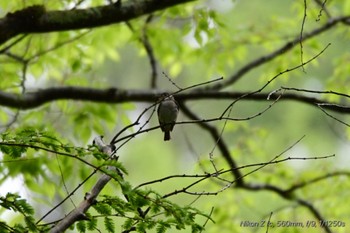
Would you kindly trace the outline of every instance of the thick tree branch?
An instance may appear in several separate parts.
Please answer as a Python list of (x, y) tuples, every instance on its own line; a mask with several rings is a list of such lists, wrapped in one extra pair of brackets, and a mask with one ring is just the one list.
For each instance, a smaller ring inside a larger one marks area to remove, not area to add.
[(111, 179), (111, 177), (105, 174), (103, 174), (101, 178), (100, 178), (92, 189), (88, 196), (86, 197), (84, 201), (81, 202), (77, 208), (76, 208), (71, 212), (61, 221), (51, 230), (51, 233), (58, 233), (63, 232), (67, 229), (78, 220), (88, 220), (88, 219), (85, 215), (86, 211), (93, 205), (96, 200), (97, 197), (104, 187)]
[(195, 0), (169, 0), (165, 1), (155, 0), (141, 0), (139, 1), (129, 1), (123, 2), (121, 6), (111, 5), (101, 6), (84, 9), (77, 9), (62, 11), (58, 10), (54, 11), (46, 11), (45, 7), (41, 5), (35, 5), (12, 13), (8, 13), (4, 18), (0, 19), (0, 44), (4, 43), (15, 36), (20, 34), (37, 33), (44, 33), (58, 31), (73, 30), (98, 27), (130, 20), (156, 11), (161, 10), (180, 4)]
[[(40, 90), (22, 95), (0, 91), (0, 105), (24, 110), (36, 108), (46, 103), (62, 100), (86, 101), (100, 103), (110, 103), (139, 102), (157, 102), (157, 97), (164, 91), (140, 90), (127, 90), (114, 88), (100, 89), (72, 86), (67, 87), (54, 87)], [(316, 107), (320, 104), (323, 104), (321, 108), (328, 110), (345, 114), (350, 114), (350, 107), (349, 107), (317, 98), (291, 93), (284, 93), (282, 97), (278, 100), (281, 101), (290, 100), (312, 105)], [(198, 92), (193, 92), (176, 94), (176, 99), (179, 101), (186, 101), (203, 99), (232, 100), (248, 94), (244, 92), (222, 92), (214, 91)], [(272, 101), (279, 96), (278, 95), (266, 93), (258, 93), (247, 96), (241, 100), (268, 101)]]

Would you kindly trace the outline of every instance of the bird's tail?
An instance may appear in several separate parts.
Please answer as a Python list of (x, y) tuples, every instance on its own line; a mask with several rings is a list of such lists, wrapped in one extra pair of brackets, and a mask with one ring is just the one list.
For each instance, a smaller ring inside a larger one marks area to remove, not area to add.
[(169, 141), (171, 137), (170, 136), (170, 131), (165, 131), (164, 134), (164, 141)]

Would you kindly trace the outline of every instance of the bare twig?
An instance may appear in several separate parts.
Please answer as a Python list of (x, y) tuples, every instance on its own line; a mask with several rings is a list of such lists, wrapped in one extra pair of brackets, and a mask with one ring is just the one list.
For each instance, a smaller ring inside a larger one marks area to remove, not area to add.
[(240, 100), (254, 94), (259, 93), (263, 90), (275, 80), (280, 76), (281, 76), (286, 73), (296, 70), (308, 64), (322, 55), (325, 51), (331, 44), (329, 44), (323, 48), (320, 52), (315, 55), (310, 59), (303, 63), (293, 67), (285, 70), (279, 73), (265, 83), (261, 88), (257, 90), (243, 95), (238, 98), (230, 104), (222, 114), (222, 116), (236, 103)]
[(176, 178), (207, 178), (211, 177), (211, 176), (216, 173), (212, 173), (214, 174), (201, 174), (189, 175), (185, 174), (181, 175), (172, 175), (168, 176), (158, 179), (146, 182), (138, 185), (134, 188), (135, 190), (141, 188), (141, 187), (157, 183), (160, 183), (164, 181)]
[[(329, 156), (308, 157), (310, 158), (302, 157), (288, 157), (283, 159), (265, 162), (263, 163), (259, 163), (242, 166), (235, 169), (242, 169), (250, 167), (258, 167), (253, 170), (245, 174), (240, 178), (229, 182), (220, 189), (216, 191), (210, 192), (209, 191), (197, 192), (187, 190), (206, 180), (210, 178), (215, 178), (219, 175), (234, 171), (231, 169), (225, 170), (217, 173), (215, 172), (209, 176), (205, 176), (194, 182), (180, 189), (174, 191), (167, 194), (163, 195), (163, 198), (165, 198), (176, 195), (180, 193), (184, 193), (190, 195), (198, 196), (199, 195), (217, 195), (222, 192), (234, 186), (232, 185), (238, 181), (238, 180), (250, 175), (260, 170), (268, 165), (276, 164), (284, 162), (291, 160), (315, 160), (332, 158), (336, 155), (327, 155)], [(277, 193), (287, 199), (291, 199), (290, 193), (288, 193), (288, 190), (284, 190), (276, 186), (268, 185), (258, 185), (247, 183), (243, 183), (243, 185), (237, 187), (244, 189), (251, 190), (269, 190)]]
[(78, 0), (74, 5), (72, 8), (72, 10), (77, 9), (79, 6), (80, 5), (86, 0)]
[(300, 36), (299, 42), (300, 46), (300, 57), (303, 71), (305, 72), (305, 70), (303, 64), (304, 64), (303, 57), (303, 33), (306, 19), (307, 15), (307, 4), (306, 0), (304, 0), (304, 13), (302, 23), (301, 25)]
[[(151, 113), (147, 118), (145, 122), (140, 126), (136, 133), (130, 134), (134, 136), (130, 137), (124, 137), (126, 140), (117, 147), (116, 148), (114, 152), (118, 151), (121, 147), (122, 147), (135, 136), (139, 134), (140, 132), (144, 132), (143, 128), (147, 125), (154, 114), (156, 110), (156, 105), (154, 104), (151, 106), (153, 109)], [(141, 118), (149, 109), (150, 108), (146, 108), (139, 116), (137, 120), (132, 124), (126, 127), (121, 131), (112, 139), (111, 144), (116, 144), (116, 142), (122, 141), (120, 140), (116, 140), (119, 135), (127, 129), (139, 124), (139, 122)], [(149, 129), (146, 130), (149, 131)]]
[[(209, 221), (211, 217), (212, 213), (213, 215), (214, 207), (212, 207), (208, 216), (206, 220), (203, 224), (202, 227), (205, 228), (205, 227)], [(201, 230), (200, 232), (202, 232)]]
[[(56, 159), (59, 169), (62, 182), (62, 183), (67, 194), (69, 194), (68, 188), (67, 188), (65, 180), (61, 166), (59, 159), (56, 153)], [(73, 206), (76, 208), (75, 204), (71, 198), (69, 198)]]
[(272, 211), (269, 216), (269, 218), (267, 222), (267, 225), (266, 228), (267, 226), (266, 233), (268, 233), (269, 228), (271, 224), (271, 220), (273, 213)]
[(286, 90), (290, 90), (300, 92), (312, 93), (321, 94), (327, 94), (336, 95), (348, 98), (350, 98), (350, 95), (347, 94), (334, 91), (322, 91), (314, 90), (299, 88), (283, 87), (282, 85), (281, 89)]
[(345, 122), (330, 114), (320, 106), (322, 106), (322, 104), (318, 104), (319, 109), (328, 116), (342, 124), (348, 127), (350, 127), (350, 124)]
[(86, 31), (81, 33), (65, 41), (59, 43), (54, 46), (43, 51), (41, 51), (33, 55), (27, 59), (28, 61), (31, 60), (35, 59), (48, 53), (58, 49), (66, 45), (74, 42), (85, 36), (93, 30), (88, 30)]
[(321, 8), (317, 17), (316, 21), (320, 21), (320, 19), (322, 16), (322, 12), (325, 12), (328, 18), (331, 18), (331, 14), (330, 13), (326, 7), (327, 0), (323, 0), (323, 2), (320, 0), (314, 0)]
[[(296, 36), (293, 40), (286, 42), (283, 46), (268, 54), (260, 57), (246, 64), (236, 72), (232, 76), (220, 83), (202, 88), (208, 90), (219, 90), (224, 88), (235, 83), (247, 73), (252, 70), (264, 64), (285, 53), (293, 48), (298, 45), (300, 40), (300, 36)], [(350, 16), (346, 16), (342, 17), (336, 18), (330, 20), (322, 26), (313, 30), (312, 32), (304, 33), (303, 38), (304, 42), (309, 39), (314, 37), (332, 28), (339, 23), (345, 23), (350, 20)]]
[(162, 73), (172, 85), (174, 85), (178, 90), (182, 90), (184, 88), (182, 88), (178, 85), (164, 72), (162, 72)]
[(0, 54), (1, 54), (7, 51), (11, 48), (17, 44), (25, 38), (28, 36), (25, 34), (18, 37), (18, 38), (8, 45), (1, 49), (0, 50)]
[(38, 150), (42, 150), (48, 152), (50, 152), (54, 154), (57, 154), (68, 157), (73, 158), (95, 169), (99, 170), (99, 168), (83, 159), (81, 157), (71, 154), (63, 152), (57, 151), (43, 147), (35, 145), (26, 144), (16, 143), (0, 142), (0, 145), (13, 146), (30, 148)]
[[(37, 224), (39, 223), (49, 215), (56, 209), (60, 206), (72, 196), (78, 189), (82, 187), (82, 185), (86, 183), (93, 175), (95, 175), (98, 170), (96, 169), (88, 176), (74, 189), (68, 195), (52, 208), (45, 214), (36, 222)], [(103, 182), (105, 182), (105, 179), (103, 179)], [(108, 179), (107, 183), (109, 181)]]
[(20, 112), (17, 108), (17, 110), (15, 110), (15, 113), (13, 117), (12, 115), (12, 119), (4, 125), (2, 126), (0, 126), (0, 128), (4, 128), (4, 131), (6, 131), (15, 123), (16, 123), (20, 114)]
[(285, 191), (288, 192), (294, 192), (295, 190), (303, 188), (311, 184), (322, 181), (326, 179), (327, 179), (339, 176), (345, 176), (350, 177), (350, 172), (342, 171), (336, 171), (338, 172), (334, 172), (323, 175), (307, 181), (302, 182), (298, 184), (293, 185)]
[[(221, 171), (216, 171), (212, 173), (203, 174), (187, 175), (186, 174), (180, 175), (173, 175), (169, 176), (159, 179), (143, 183), (135, 187), (134, 189), (138, 189), (142, 187), (157, 183), (164, 182), (164, 181), (176, 178), (200, 178), (200, 179), (179, 190), (175, 190), (174, 192), (164, 195), (164, 197), (168, 197), (180, 193), (185, 193), (193, 195), (216, 195), (221, 192), (232, 186), (232, 184), (257, 171), (265, 167), (265, 166), (284, 162), (290, 160), (312, 160), (325, 159), (334, 157), (334, 155), (323, 156), (313, 157), (289, 157), (282, 159), (277, 159), (297, 145), (304, 137), (303, 136), (268, 162), (258, 163), (246, 165)], [(236, 170), (240, 170), (251, 167), (257, 167), (249, 172), (231, 181), (221, 189), (215, 192), (192, 192), (188, 191), (188, 189), (198, 184), (207, 179), (211, 178), (215, 178), (226, 173), (235, 171)], [(288, 193), (294, 190), (294, 188), (289, 190), (279, 191), (284, 194)], [(252, 189), (253, 186), (249, 185), (247, 186), (243, 184), (242, 188), (247, 188)]]

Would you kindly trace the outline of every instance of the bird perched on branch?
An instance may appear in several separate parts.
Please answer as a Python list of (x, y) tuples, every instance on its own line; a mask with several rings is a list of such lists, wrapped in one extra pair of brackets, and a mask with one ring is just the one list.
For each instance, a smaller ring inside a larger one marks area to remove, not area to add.
[(170, 140), (170, 133), (173, 129), (176, 122), (179, 110), (179, 107), (173, 96), (167, 93), (163, 93), (160, 98), (160, 102), (157, 110), (159, 123), (162, 131), (164, 132), (164, 141), (166, 141)]

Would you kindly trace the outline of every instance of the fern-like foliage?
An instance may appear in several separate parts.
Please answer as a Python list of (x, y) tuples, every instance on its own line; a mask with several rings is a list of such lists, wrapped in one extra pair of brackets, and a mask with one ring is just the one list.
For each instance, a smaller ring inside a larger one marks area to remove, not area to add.
[[(181, 206), (163, 198), (156, 191), (146, 190), (148, 191), (133, 189), (130, 184), (125, 185), (127, 182), (124, 180), (124, 188), (123, 192), (124, 198), (108, 195), (101, 195), (99, 200), (92, 208), (98, 213), (94, 214), (90, 211), (89, 216), (94, 220), (94, 224), (102, 218), (104, 226), (107, 232), (118, 232), (116, 229), (115, 224), (120, 225), (123, 231), (128, 232), (132, 231), (141, 232), (148, 232), (148, 230), (153, 229), (157, 232), (166, 232), (170, 229), (183, 230), (187, 230), (194, 233), (203, 231), (204, 227), (196, 222), (196, 217), (201, 216), (208, 220), (211, 217), (190, 206)], [(86, 225), (78, 226), (82, 223), (78, 223), (77, 226), (81, 232), (86, 232)]]
[(4, 196), (0, 196), (0, 206), (10, 211), (15, 213), (19, 213), (20, 219), (24, 220), (20, 223), (19, 221), (12, 226), (5, 222), (0, 222), (0, 232), (5, 232), (3, 233), (10, 232), (36, 232), (45, 231), (45, 227), (40, 227), (35, 223), (34, 214), (34, 209), (26, 200), (21, 198), (18, 194), (8, 193)]
[[(192, 232), (198, 232), (203, 229), (196, 221), (196, 216), (207, 216), (191, 206), (180, 206), (168, 200), (154, 190), (144, 190), (134, 187), (128, 180), (127, 171), (121, 162), (109, 159), (109, 155), (102, 153), (95, 147), (91, 146), (86, 149), (72, 146), (55, 134), (33, 127), (26, 127), (15, 132), (0, 134), (0, 150), (3, 154), (4, 165), (2, 169), (7, 169), (8, 174), (13, 176), (20, 175), (24, 176), (29, 188), (37, 189), (41, 186), (32, 181), (35, 176), (51, 181), (44, 173), (44, 167), (51, 164), (50, 155), (76, 160), (82, 163), (85, 170), (100, 171), (110, 176), (121, 188), (111, 195), (100, 195), (86, 214), (84, 219), (77, 221), (73, 228), (82, 233), (97, 230), (104, 226), (104, 232), (118, 232), (118, 227), (127, 232), (133, 231), (140, 232), (146, 232), (151, 229), (157, 232), (165, 232), (170, 229), (184, 230), (191, 229)], [(22, 220), (13, 225), (0, 221), (0, 232), (47, 232), (55, 223), (38, 224), (34, 216), (34, 210), (28, 202), (17, 194), (9, 193), (5, 196), (0, 198), (0, 206), (21, 216)], [(59, 170), (62, 176), (68, 172), (68, 163), (61, 166)], [(33, 160), (33, 163), (18, 163), (22, 160)]]

